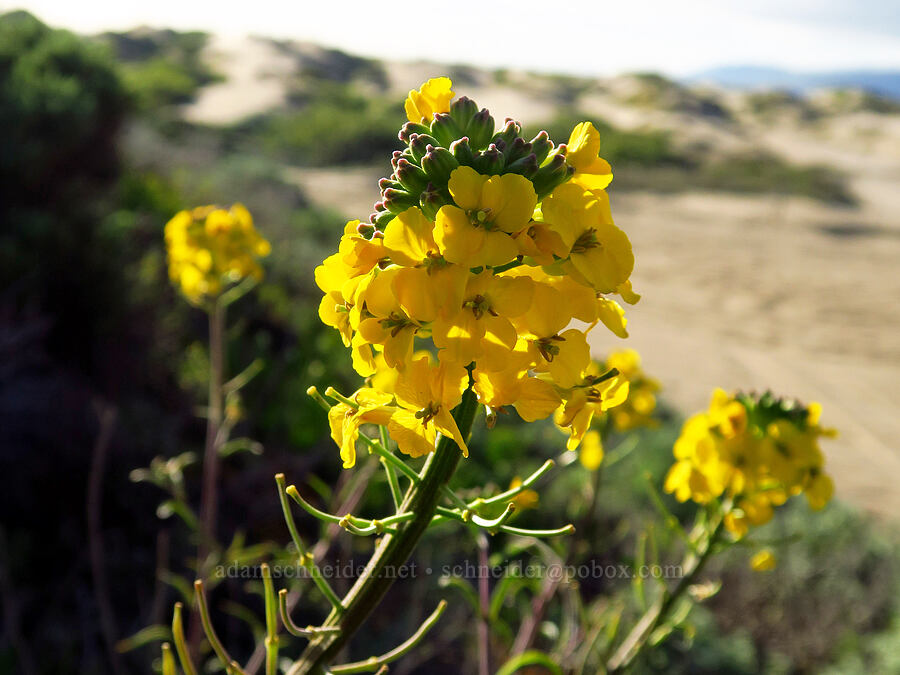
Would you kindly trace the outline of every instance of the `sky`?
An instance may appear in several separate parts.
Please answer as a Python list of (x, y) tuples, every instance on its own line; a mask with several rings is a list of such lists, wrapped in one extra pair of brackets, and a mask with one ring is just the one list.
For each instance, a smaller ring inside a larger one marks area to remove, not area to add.
[(803, 71), (842, 70), (862, 68), (900, 69), (900, 0), (677, 0), (587, 1), (435, 0), (431, 2), (389, 2), (350, 0), (259, 0), (231, 3), (224, 0), (25, 0), (16, 3), (0, 0), (0, 9), (26, 8), (50, 25), (87, 33), (134, 28), (139, 25), (204, 30), (235, 38), (247, 34), (311, 41), (360, 55), (399, 60), (431, 60), (446, 63), (592, 75), (649, 70), (682, 77), (722, 65), (768, 66)]

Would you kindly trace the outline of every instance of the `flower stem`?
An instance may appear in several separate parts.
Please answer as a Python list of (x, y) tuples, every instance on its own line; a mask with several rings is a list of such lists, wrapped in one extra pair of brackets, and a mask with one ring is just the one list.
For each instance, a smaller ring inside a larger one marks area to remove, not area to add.
[(655, 604), (647, 610), (607, 663), (607, 673), (616, 673), (628, 668), (643, 651), (651, 634), (667, 619), (670, 612), (677, 602), (695, 581), (714, 552), (723, 531), (724, 517), (722, 517), (709, 534), (705, 545), (699, 552), (689, 551), (685, 566), (686, 573), (671, 592), (664, 592)]
[(225, 304), (217, 299), (209, 310), (209, 399), (205, 448), (202, 469), (201, 503), (200, 514), (200, 542), (198, 546), (198, 577), (202, 579), (206, 577), (207, 557), (215, 539), (216, 520), (218, 499), (219, 447), (221, 441), (219, 437), (223, 414), (223, 363), (225, 320)]
[[(322, 675), (340, 650), (380, 602), (423, 535), (433, 517), (442, 494), (442, 486), (446, 485), (456, 468), (463, 453), (451, 437), (441, 436), (434, 452), (430, 454), (419, 475), (419, 481), (411, 483), (398, 512), (415, 514), (411, 520), (398, 524), (397, 533), (389, 533), (384, 536), (362, 574), (341, 602), (345, 610), (339, 614), (333, 611), (322, 625), (338, 627), (341, 631), (336, 634), (322, 634), (313, 639), (298, 661), (288, 671), (288, 675)], [(461, 403), (453, 411), (454, 418), (464, 438), (469, 435), (477, 409), (477, 398), (471, 387), (464, 393)]]

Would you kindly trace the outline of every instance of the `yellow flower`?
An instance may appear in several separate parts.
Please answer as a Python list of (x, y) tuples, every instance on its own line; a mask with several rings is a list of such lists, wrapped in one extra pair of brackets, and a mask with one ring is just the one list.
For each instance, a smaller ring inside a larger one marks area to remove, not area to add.
[(190, 302), (198, 304), (206, 298), (217, 296), (229, 284), (236, 283), (247, 277), (262, 279), (263, 272), (256, 259), (267, 256), (271, 250), (270, 243), (254, 229), (252, 216), (242, 204), (235, 204), (228, 210), (207, 206), (179, 212), (164, 227), (171, 281), (177, 284)]
[(463, 451), (464, 456), (468, 456), (468, 448), (450, 412), (460, 402), (467, 374), (463, 367), (444, 363), (433, 367), (426, 356), (412, 361), (398, 377), (395, 394), (399, 409), (394, 412), (388, 424), (388, 432), (401, 451), (414, 457), (422, 456), (434, 450), (437, 433), (451, 437)]
[(393, 398), (390, 394), (386, 394), (370, 388), (362, 388), (350, 397), (358, 406), (354, 407), (342, 402), (331, 408), (328, 414), (331, 436), (340, 449), (340, 453), (344, 468), (350, 468), (355, 465), (356, 457), (355, 445), (359, 435), (359, 427), (363, 424), (387, 425), (395, 410), (390, 404)]
[(608, 162), (598, 156), (601, 143), (600, 135), (591, 122), (581, 122), (573, 130), (567, 143), (566, 162), (575, 168), (575, 172), (571, 180), (585, 189), (592, 191), (605, 189), (613, 179), (611, 168)]
[(556, 410), (561, 403), (561, 399), (555, 388), (547, 381), (528, 375), (527, 366), (521, 369), (521, 363), (512, 364), (505, 369), (491, 372), (475, 369), (475, 390), (481, 403), (493, 410), (502, 410), (505, 406), (512, 405), (524, 421), (530, 422), (546, 418)]
[(542, 212), (545, 222), (552, 224), (570, 250), (564, 269), (576, 279), (582, 280), (600, 293), (613, 293), (627, 281), (633, 269), (634, 259), (629, 239), (625, 233), (613, 224), (605, 192), (593, 193), (574, 183), (565, 183), (556, 188), (542, 204)]
[(629, 385), (627, 381), (617, 375), (610, 377), (600, 370), (598, 363), (592, 362), (588, 367), (582, 380), (564, 395), (565, 403), (556, 413), (555, 421), (558, 426), (569, 429), (570, 437), (567, 442), (567, 450), (575, 450), (588, 430), (594, 415), (602, 413), (620, 404), (627, 398)]
[(774, 570), (777, 564), (777, 560), (774, 553), (771, 549), (766, 548), (759, 551), (753, 555), (750, 561), (750, 565), (753, 570), (759, 572), (764, 572)]
[(627, 349), (610, 352), (605, 363), (607, 368), (615, 368), (630, 383), (628, 399), (623, 403), (608, 412), (616, 431), (625, 431), (643, 426), (650, 427), (656, 426), (657, 422), (653, 415), (656, 408), (656, 393), (660, 388), (659, 383), (644, 372), (641, 366), (640, 355), (635, 350)]
[[(823, 472), (824, 458), (817, 444), (818, 437), (826, 435), (818, 425), (819, 409), (814, 406), (807, 408), (795, 401), (775, 398), (771, 393), (734, 396), (718, 389), (714, 392), (708, 411), (693, 416), (685, 424), (673, 450), (676, 461), (667, 475), (664, 488), (680, 501), (692, 500), (704, 504), (715, 498), (727, 497), (733, 506), (725, 516), (725, 527), (736, 537), (743, 537), (751, 527), (757, 527), (771, 520), (775, 508), (786, 502), (790, 496), (804, 493), (813, 509), (822, 508), (832, 498), (833, 480)], [(628, 363), (622, 362), (623, 370), (627, 370)]]
[(434, 238), (446, 260), (471, 267), (498, 266), (509, 262), (519, 254), (519, 245), (510, 235), (520, 232), (529, 225), (537, 200), (533, 186), (529, 180), (519, 174), (506, 174), (499, 176), (483, 176), (470, 167), (463, 166), (453, 170), (450, 176), (448, 187), (455, 204), (441, 207), (437, 214)]
[(585, 434), (579, 452), (579, 459), (582, 465), (589, 471), (596, 471), (601, 465), (604, 456), (604, 452), (601, 435), (597, 430), (591, 430)]
[(533, 293), (533, 283), (530, 278), (520, 277), (513, 278), (493, 275), (489, 270), (469, 277), (462, 302), (456, 313), (443, 317), (439, 316), (432, 324), (432, 340), (440, 348), (439, 359), (463, 366), (475, 361), (482, 370), (499, 370), (505, 368), (517, 341), (517, 331), (509, 319), (528, 311)]
[(431, 78), (421, 86), (419, 90), (410, 90), (404, 106), (409, 122), (429, 125), (435, 113), (444, 113), (449, 111), (449, 103), (455, 94), (451, 89), (452, 83), (450, 79), (446, 77)]

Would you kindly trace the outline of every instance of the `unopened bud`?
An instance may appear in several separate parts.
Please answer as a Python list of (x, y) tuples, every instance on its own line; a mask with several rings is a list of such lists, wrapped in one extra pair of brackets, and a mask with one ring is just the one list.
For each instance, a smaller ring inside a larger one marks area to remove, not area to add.
[(403, 142), (408, 144), (412, 134), (428, 134), (428, 128), (420, 124), (411, 122), (407, 122), (400, 130), (397, 137)]
[(474, 101), (465, 96), (461, 96), (450, 105), (449, 114), (459, 127), (462, 130), (466, 129), (473, 116), (478, 113), (478, 108)]
[(473, 116), (465, 129), (465, 134), (469, 139), (469, 144), (473, 151), (478, 151), (484, 149), (489, 143), (491, 138), (494, 134), (495, 128), (495, 124), (494, 120), (487, 109), (485, 108)]
[(405, 190), (390, 188), (383, 192), (383, 199), (384, 205), (389, 212), (396, 214), (401, 213), (411, 207), (416, 205), (417, 200), (415, 195)]
[(357, 226), (357, 233), (366, 238), (367, 239), (371, 239), (372, 235), (375, 233), (376, 229), (373, 224), (360, 222)]
[(428, 178), (422, 168), (410, 162), (405, 157), (399, 160), (396, 171), (396, 175), (403, 187), (411, 193), (417, 193), (422, 191), (428, 182)]
[(439, 142), (430, 135), (426, 133), (427, 134), (415, 134), (410, 137), (409, 150), (412, 157), (415, 162), (420, 162), (426, 153), (428, 145), (439, 146)]
[(557, 186), (566, 181), (574, 172), (574, 167), (569, 166), (562, 155), (556, 154), (542, 166), (538, 170), (531, 179), (535, 190), (540, 200), (548, 194)]
[(430, 182), (425, 191), (421, 193), (419, 201), (419, 206), (427, 218), (434, 220), (439, 209), (448, 202), (437, 188)]
[(446, 185), (453, 170), (459, 166), (459, 163), (452, 153), (444, 147), (437, 147), (429, 146), (429, 150), (423, 158), (421, 163), (424, 171), (430, 181), (436, 185), (441, 186)]
[(444, 148), (448, 147), (451, 143), (464, 135), (463, 131), (448, 113), (440, 113), (434, 115), (430, 130), (431, 134)]
[(460, 165), (465, 166), (471, 166), (474, 160), (474, 156), (468, 137), (464, 137), (451, 144), (450, 149), (451, 152)]
[(543, 163), (554, 146), (547, 132), (542, 130), (530, 142), (532, 147), (532, 151), (536, 156), (537, 161), (539, 165)]
[(473, 163), (473, 167), (479, 173), (483, 175), (499, 175), (502, 171), (504, 164), (504, 158), (495, 145), (491, 144), (488, 148), (476, 156)]
[(505, 172), (508, 173), (516, 173), (524, 176), (529, 179), (537, 173), (539, 167), (534, 153), (532, 153), (507, 165)]

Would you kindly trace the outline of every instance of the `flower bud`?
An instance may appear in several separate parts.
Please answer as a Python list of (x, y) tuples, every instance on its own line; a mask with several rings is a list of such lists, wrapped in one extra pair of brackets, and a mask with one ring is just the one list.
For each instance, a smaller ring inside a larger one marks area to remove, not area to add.
[(470, 167), (474, 160), (474, 155), (470, 146), (468, 137), (463, 137), (450, 145), (450, 151), (459, 163), (461, 165)]
[(370, 239), (376, 230), (375, 226), (369, 223), (360, 222), (357, 226), (357, 233), (366, 238)]
[(439, 209), (446, 204), (450, 202), (449, 195), (443, 195), (440, 190), (431, 183), (429, 183), (425, 190), (420, 195), (419, 205), (426, 217), (433, 221)]
[(412, 134), (428, 134), (428, 128), (422, 125), (411, 122), (407, 122), (400, 130), (398, 134), (398, 139), (407, 144), (408, 144)]
[(431, 124), (431, 134), (440, 144), (446, 148), (453, 142), (464, 135), (463, 131), (447, 112), (446, 113), (435, 114), (433, 122)]
[(391, 164), (393, 169), (396, 170), (399, 159), (403, 157), (403, 153), (400, 151), (394, 151), (392, 154)]
[(473, 164), (473, 168), (479, 173), (483, 175), (499, 175), (502, 171), (504, 164), (504, 158), (496, 146), (492, 143), (487, 149), (479, 153), (475, 158)]
[(507, 164), (511, 164), (518, 160), (528, 156), (532, 151), (531, 143), (526, 142), (522, 137), (517, 137), (504, 152)]
[(414, 161), (419, 163), (426, 153), (429, 145), (435, 146), (439, 145), (438, 141), (428, 134), (414, 134), (410, 136), (409, 149)]
[(383, 231), (387, 225), (396, 215), (386, 210), (381, 212), (370, 215), (370, 222), (372, 222), (378, 230)]
[(381, 178), (378, 183), (379, 188), (382, 192), (387, 189), (391, 188), (398, 189), (403, 189), (402, 184), (397, 180), (389, 178)]
[(502, 139), (508, 148), (521, 133), (521, 126), (514, 120), (507, 118), (505, 125), (499, 132), (495, 134), (491, 140), (495, 144)]
[(471, 120), (478, 112), (478, 108), (474, 101), (465, 96), (462, 96), (450, 104), (449, 114), (459, 127), (461, 129), (466, 129)]
[(465, 133), (469, 140), (469, 144), (473, 151), (478, 151), (484, 149), (488, 144), (495, 131), (495, 124), (494, 120), (487, 109), (485, 108), (473, 116), (465, 129)]
[(554, 146), (547, 132), (542, 130), (530, 142), (534, 154), (539, 165), (543, 163)]
[(444, 147), (439, 147), (429, 146), (428, 152), (423, 158), (421, 163), (425, 173), (432, 182), (437, 185), (446, 185), (449, 180), (450, 174), (453, 170), (459, 166), (459, 163), (452, 153)]
[(405, 190), (390, 188), (383, 192), (383, 202), (388, 211), (394, 214), (398, 214), (417, 204), (417, 200), (416, 196)]
[(422, 168), (410, 162), (405, 158), (398, 160), (398, 165), (396, 171), (396, 175), (399, 181), (406, 190), (411, 193), (418, 193), (422, 191), (428, 182), (428, 177)]
[(556, 187), (566, 181), (574, 172), (574, 167), (569, 166), (561, 154), (556, 154), (551, 159), (538, 169), (532, 178), (533, 185), (539, 199), (548, 194)]
[(530, 179), (538, 172), (538, 165), (535, 154), (532, 153), (507, 165), (505, 173), (516, 173), (524, 176)]

